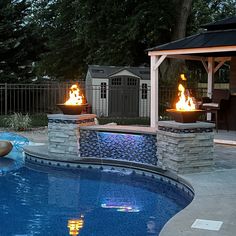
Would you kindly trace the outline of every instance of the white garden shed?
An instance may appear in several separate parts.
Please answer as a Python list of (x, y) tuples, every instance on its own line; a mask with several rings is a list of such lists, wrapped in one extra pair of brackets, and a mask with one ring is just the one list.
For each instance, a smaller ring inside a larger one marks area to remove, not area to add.
[(86, 97), (88, 102), (92, 107), (92, 112), (98, 116), (125, 117), (150, 117), (150, 67), (123, 67), (111, 66), (89, 65), (86, 77)]

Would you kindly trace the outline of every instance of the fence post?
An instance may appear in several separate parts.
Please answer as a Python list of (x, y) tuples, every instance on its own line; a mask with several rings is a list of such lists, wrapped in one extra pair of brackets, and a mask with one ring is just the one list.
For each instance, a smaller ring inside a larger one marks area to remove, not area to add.
[(7, 88), (7, 83), (5, 83), (5, 115), (7, 115), (7, 104), (8, 104), (7, 99), (8, 95), (7, 97), (7, 91), (8, 93)]

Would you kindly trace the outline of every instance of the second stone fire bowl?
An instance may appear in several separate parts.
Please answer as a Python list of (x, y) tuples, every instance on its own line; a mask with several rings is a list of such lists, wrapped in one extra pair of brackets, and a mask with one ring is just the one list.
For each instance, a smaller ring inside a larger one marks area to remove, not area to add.
[(176, 122), (185, 123), (195, 123), (197, 120), (200, 114), (201, 114), (205, 111), (200, 109), (191, 111), (181, 111), (174, 109), (167, 109), (166, 111), (171, 115)]

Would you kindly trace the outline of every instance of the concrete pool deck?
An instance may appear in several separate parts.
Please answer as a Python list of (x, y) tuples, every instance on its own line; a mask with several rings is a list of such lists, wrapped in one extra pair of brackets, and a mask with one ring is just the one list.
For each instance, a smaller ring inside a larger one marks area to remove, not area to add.
[[(162, 230), (160, 236), (236, 236), (236, 158), (236, 131), (229, 131), (219, 130), (219, 132), (215, 134), (214, 142), (215, 142), (214, 150), (215, 164), (215, 171), (181, 175), (181, 177), (190, 183), (194, 189), (195, 193), (195, 196), (191, 204), (168, 221)], [(205, 227), (193, 228), (191, 227), (196, 219), (216, 221), (223, 223), (219, 230), (199, 229)]]
[[(219, 131), (215, 136), (215, 149), (214, 154), (216, 163), (215, 166), (215, 171), (181, 175), (181, 177), (188, 181), (193, 187), (195, 191), (195, 197), (191, 204), (171, 219), (169, 221), (164, 227), (160, 234), (162, 236), (214, 236), (212, 235), (221, 236), (236, 236), (236, 157), (236, 132), (231, 132)], [(192, 228), (191, 227), (196, 219), (217, 221), (224, 222), (223, 223), (219, 230), (211, 230)], [(22, 132), (18, 133), (27, 137), (34, 142), (47, 143), (47, 130), (38, 130), (36, 131)], [(222, 143), (227, 144), (229, 145), (223, 145)]]

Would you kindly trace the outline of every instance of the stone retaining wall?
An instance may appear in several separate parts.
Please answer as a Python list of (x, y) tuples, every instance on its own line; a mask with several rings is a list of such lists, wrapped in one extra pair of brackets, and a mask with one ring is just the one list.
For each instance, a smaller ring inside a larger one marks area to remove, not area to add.
[(49, 143), (48, 148), (49, 155), (56, 158), (58, 160), (75, 160), (80, 158), (80, 145), (79, 143), (80, 131), (79, 127), (82, 126), (95, 125), (94, 118), (97, 116), (93, 114), (79, 115), (70, 115), (56, 114), (54, 115), (48, 115), (48, 139)]
[(178, 174), (211, 170), (214, 168), (213, 149), (213, 129), (214, 125), (207, 123), (199, 122), (195, 124), (186, 124), (177, 123), (173, 121), (167, 122), (159, 122), (159, 129), (157, 133), (157, 153), (158, 163), (161, 167), (172, 171)]

